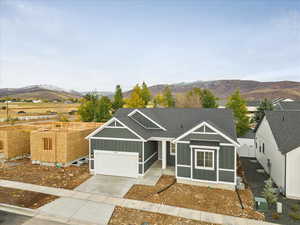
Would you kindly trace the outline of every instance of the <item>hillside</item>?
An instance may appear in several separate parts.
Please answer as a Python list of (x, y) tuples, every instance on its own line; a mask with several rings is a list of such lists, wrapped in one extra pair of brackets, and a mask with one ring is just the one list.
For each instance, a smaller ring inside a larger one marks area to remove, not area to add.
[[(300, 99), (300, 82), (287, 81), (271, 82), (262, 82), (250, 80), (218, 80), (214, 81), (199, 81), (187, 83), (179, 83), (170, 85), (173, 93), (183, 93), (188, 91), (194, 88), (207, 88), (211, 90), (220, 98), (227, 98), (235, 89), (239, 88), (243, 96), (250, 100), (266, 98), (273, 99), (271, 98), (283, 97), (296, 99)], [(155, 95), (163, 90), (166, 85), (164, 84), (150, 86), (149, 88), (154, 96)], [(125, 93), (125, 97), (129, 95), (130, 91)]]
[(30, 99), (36, 99), (49, 100), (60, 99), (77, 98), (81, 96), (82, 95), (78, 92), (74, 91), (69, 91), (56, 87), (52, 86), (40, 85), (32, 85), (34, 86), (29, 86), (21, 88), (6, 88), (0, 89), (0, 98), (7, 97), (13, 98)]

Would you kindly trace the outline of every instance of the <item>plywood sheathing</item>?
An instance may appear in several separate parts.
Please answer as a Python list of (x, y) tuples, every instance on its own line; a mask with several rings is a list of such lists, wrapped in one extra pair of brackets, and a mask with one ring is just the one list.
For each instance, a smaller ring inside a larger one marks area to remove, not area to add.
[[(55, 122), (41, 128), (35, 131), (31, 132), (30, 144), (31, 146), (31, 160), (43, 163), (59, 163), (64, 165), (77, 159), (88, 155), (88, 141), (84, 138), (92, 132), (102, 124), (100, 123), (86, 123), (72, 122), (74, 123), (66, 122), (67, 123), (59, 122)], [(52, 150), (44, 150), (44, 138), (50, 138), (52, 141)]]
[(2, 145), (2, 149), (0, 150), (3, 154), (4, 152), (4, 159), (11, 159), (22, 156), (30, 154), (30, 131), (36, 129), (32, 127), (14, 126), (8, 126), (6, 127), (1, 127), (0, 130), (0, 140)]

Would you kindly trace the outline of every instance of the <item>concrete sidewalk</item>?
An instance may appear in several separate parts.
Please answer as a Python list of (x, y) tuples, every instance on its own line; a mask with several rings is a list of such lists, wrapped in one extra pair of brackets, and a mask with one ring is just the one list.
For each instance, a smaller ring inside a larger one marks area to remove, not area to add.
[[(63, 198), (62, 203), (57, 206), (59, 211), (61, 211), (59, 216), (66, 215), (66, 217), (70, 216), (71, 211), (66, 211), (64, 215), (65, 207), (75, 207), (76, 204), (88, 204), (97, 203), (114, 206), (116, 205), (134, 209), (142, 210), (156, 213), (160, 213), (168, 215), (175, 216), (206, 222), (218, 224), (229, 225), (269, 225), (274, 224), (267, 222), (249, 219), (224, 215), (189, 209), (165, 205), (147, 202), (143, 201), (133, 200), (115, 197), (110, 197), (99, 194), (87, 193), (74, 190), (68, 190), (57, 188), (47, 187), (11, 181), (4, 180), (0, 180), (0, 186), (25, 190), (38, 192), (48, 194), (55, 195)], [(45, 207), (47, 212), (48, 205), (40, 208), (40, 212), (45, 212)], [(83, 212), (78, 211), (78, 213), (86, 218)], [(95, 210), (99, 215), (100, 212), (100, 208)], [(51, 211), (51, 207), (55, 207), (50, 204), (48, 209)], [(75, 206), (67, 206), (70, 204)], [(75, 216), (77, 213), (73, 211)], [(77, 201), (81, 199), (80, 203)], [(57, 203), (53, 203), (54, 205)]]

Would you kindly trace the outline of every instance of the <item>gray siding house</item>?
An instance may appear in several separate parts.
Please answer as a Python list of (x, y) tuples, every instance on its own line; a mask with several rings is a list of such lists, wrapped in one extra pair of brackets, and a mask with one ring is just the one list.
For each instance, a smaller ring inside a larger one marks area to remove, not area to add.
[(124, 108), (118, 110), (115, 114), (113, 118), (93, 132), (88, 137), (90, 145), (90, 169), (93, 174), (100, 174), (133, 177), (143, 176), (155, 161), (161, 160), (162, 170), (168, 166), (175, 167), (177, 181), (186, 182), (203, 182), (213, 184), (223, 184), (236, 185), (236, 148), (239, 146), (236, 135), (232, 112), (226, 109), (197, 109), (175, 108), (156, 108), (130, 109)]

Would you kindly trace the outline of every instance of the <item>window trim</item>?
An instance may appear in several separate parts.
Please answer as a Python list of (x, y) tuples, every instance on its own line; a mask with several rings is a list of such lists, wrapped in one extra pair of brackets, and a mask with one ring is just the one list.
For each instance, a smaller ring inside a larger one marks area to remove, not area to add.
[[(176, 155), (177, 148), (177, 144), (175, 143), (170, 142), (170, 155)], [(174, 146), (174, 150), (176, 151), (172, 152), (172, 146)]]
[[(215, 170), (215, 150), (208, 149), (202, 148), (194, 148), (194, 161), (195, 167), (196, 169), (211, 170)], [(213, 163), (212, 167), (206, 167), (205, 164), (205, 153), (207, 152), (212, 153), (212, 165)], [(197, 153), (199, 152), (204, 152), (204, 166), (198, 166), (197, 163)]]

